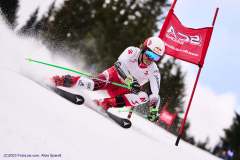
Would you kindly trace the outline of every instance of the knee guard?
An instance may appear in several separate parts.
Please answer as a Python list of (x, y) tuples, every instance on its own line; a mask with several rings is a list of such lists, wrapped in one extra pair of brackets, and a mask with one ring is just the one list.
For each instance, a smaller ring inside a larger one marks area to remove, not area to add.
[(80, 77), (77, 82), (77, 85), (76, 86), (81, 89), (93, 90), (94, 88), (94, 81), (91, 79), (84, 77)]
[(135, 106), (143, 104), (147, 102), (148, 101), (148, 97), (147, 93), (146, 93), (142, 91), (141, 91), (137, 94), (125, 94), (124, 96), (125, 102), (127, 106)]

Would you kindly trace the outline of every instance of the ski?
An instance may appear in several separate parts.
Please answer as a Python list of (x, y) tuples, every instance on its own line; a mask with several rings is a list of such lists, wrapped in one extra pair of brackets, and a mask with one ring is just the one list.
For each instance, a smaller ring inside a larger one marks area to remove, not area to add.
[[(34, 81), (34, 82), (47, 89), (52, 91), (70, 102), (71, 102), (77, 105), (82, 105), (85, 101), (84, 97), (81, 95), (72, 93), (59, 88), (54, 86), (52, 86), (48, 84), (43, 84), (37, 81), (32, 80)], [(94, 111), (107, 118), (113, 121), (120, 126), (125, 129), (130, 128), (132, 124), (131, 121), (125, 118), (122, 118), (108, 111), (103, 110), (102, 108), (98, 106), (96, 109), (97, 104), (95, 107), (91, 105), (87, 104), (85, 104), (86, 106)]]
[(106, 112), (110, 118), (122, 127), (126, 129), (131, 127), (132, 124), (130, 120), (116, 116), (116, 115), (110, 112), (106, 111)]
[(78, 94), (74, 94), (70, 92), (68, 92), (62, 89), (56, 87), (52, 87), (48, 86), (49, 88), (57, 94), (71, 102), (77, 105), (82, 105), (84, 103), (84, 99), (83, 96), (82, 96)]
[(131, 121), (125, 118), (120, 117), (114, 114), (107, 110), (105, 110), (101, 107), (96, 104), (95, 101), (92, 101), (92, 104), (90, 104), (86, 103), (85, 105), (89, 108), (103, 116), (110, 120), (111, 120), (116, 124), (117, 124), (123, 128), (127, 129), (131, 127), (132, 125)]
[[(89, 108), (95, 111), (108, 118), (112, 120), (120, 126), (126, 129), (131, 127), (132, 124), (130, 120), (123, 118), (120, 117), (108, 111), (103, 110), (100, 106), (97, 106), (98, 108), (93, 107), (88, 105), (88, 109)], [(84, 102), (84, 97), (78, 94), (74, 94), (72, 93), (56, 87), (47, 86), (49, 87), (46, 87), (50, 89), (62, 97), (73, 103), (77, 105), (82, 105)]]

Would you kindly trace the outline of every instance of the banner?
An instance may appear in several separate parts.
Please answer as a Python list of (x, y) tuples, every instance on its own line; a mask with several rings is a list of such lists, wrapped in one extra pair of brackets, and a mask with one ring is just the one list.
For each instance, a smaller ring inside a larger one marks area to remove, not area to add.
[[(189, 28), (182, 25), (182, 24), (174, 13), (174, 8), (176, 4), (177, 0), (174, 0), (169, 11), (167, 16), (164, 22), (161, 30), (159, 36), (165, 43), (166, 47), (165, 52), (166, 54), (185, 61), (198, 65), (199, 67), (197, 75), (191, 94), (185, 114), (181, 124), (181, 128), (179, 130), (179, 134), (175, 144), (177, 147), (180, 140), (184, 130), (184, 126), (186, 122), (187, 117), (196, 88), (204, 62), (207, 51), (215, 23), (219, 9), (220, 8), (216, 8), (215, 14), (212, 23), (212, 27), (198, 28), (199, 29)], [(170, 120), (170, 116), (164, 112), (164, 122), (168, 119)]]
[(165, 53), (178, 59), (179, 59), (198, 65), (203, 66), (209, 43), (213, 29), (213, 27), (208, 27), (196, 29), (190, 28), (183, 26), (175, 14), (173, 9), (170, 9), (170, 10), (167, 17), (166, 18), (160, 33), (159, 36), (165, 43), (166, 47)]
[(160, 121), (164, 123), (169, 127), (171, 126), (177, 115), (176, 113), (170, 113), (167, 109), (167, 105), (168, 107), (167, 103), (163, 108), (161, 112), (160, 111), (159, 120)]

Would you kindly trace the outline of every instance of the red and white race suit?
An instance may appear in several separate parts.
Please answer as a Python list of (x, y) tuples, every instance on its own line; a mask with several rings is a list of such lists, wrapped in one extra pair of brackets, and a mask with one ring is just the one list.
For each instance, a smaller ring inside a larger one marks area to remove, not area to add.
[[(160, 98), (158, 94), (160, 87), (160, 80), (161, 78), (159, 70), (156, 64), (152, 63), (144, 68), (140, 67), (138, 60), (141, 53), (139, 48), (135, 47), (127, 47), (119, 57), (117, 62), (111, 67), (104, 71), (98, 75), (97, 79), (89, 79), (82, 77), (79, 80), (77, 84), (79, 87), (83, 87), (92, 90), (106, 89), (110, 97), (114, 97), (118, 95), (123, 95), (123, 97), (127, 106), (136, 106), (145, 103), (149, 100), (155, 103), (158, 107), (160, 103)], [(133, 77), (141, 86), (149, 81), (152, 94), (148, 98), (148, 96), (145, 92), (141, 91), (137, 94), (131, 93), (128, 89), (120, 87), (98, 80), (99, 79), (120, 83), (124, 83), (124, 80), (128, 77)]]

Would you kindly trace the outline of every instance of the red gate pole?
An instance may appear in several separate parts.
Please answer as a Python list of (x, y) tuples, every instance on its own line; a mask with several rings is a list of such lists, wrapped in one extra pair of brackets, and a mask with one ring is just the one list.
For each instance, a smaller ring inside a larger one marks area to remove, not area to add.
[(200, 65), (199, 67), (198, 73), (194, 84), (194, 85), (191, 95), (187, 108), (186, 112), (185, 113), (184, 118), (181, 124), (181, 127), (179, 131), (179, 134), (175, 143), (176, 146), (178, 146), (180, 139), (181, 138), (183, 134), (184, 128), (186, 121), (188, 113), (190, 109), (191, 104), (195, 91), (200, 75), (202, 67)]
[[(194, 85), (191, 95), (187, 108), (186, 112), (184, 116), (184, 118), (181, 124), (181, 127), (179, 131), (179, 134), (175, 143), (176, 146), (178, 146), (180, 140), (183, 134), (184, 128), (186, 121), (188, 113), (190, 109), (191, 104), (194, 94), (196, 88), (200, 75), (202, 67), (202, 66), (199, 65), (199, 69), (198, 72)], [(220, 8), (216, 8), (215, 14), (212, 22), (212, 27), (214, 27), (217, 16), (219, 9)]]
[(174, 9), (175, 5), (177, 1), (178, 0), (174, 0), (173, 4), (171, 5), (171, 9)]
[(219, 8), (216, 8), (215, 14), (214, 17), (212, 24), (213, 28), (214, 27), (216, 19), (218, 14)]

